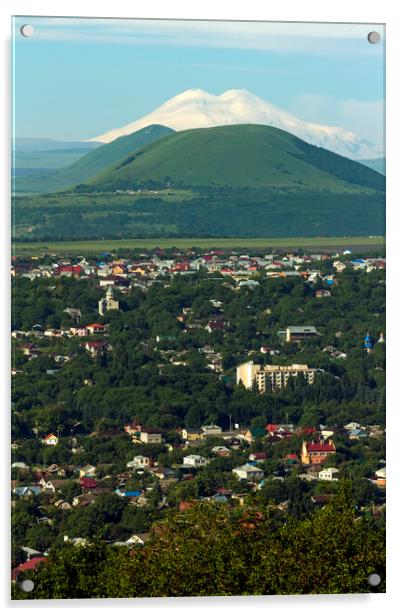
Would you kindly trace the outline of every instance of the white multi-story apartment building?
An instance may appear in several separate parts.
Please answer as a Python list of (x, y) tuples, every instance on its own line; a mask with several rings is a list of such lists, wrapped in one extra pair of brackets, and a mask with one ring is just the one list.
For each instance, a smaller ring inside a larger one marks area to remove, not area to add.
[(309, 368), (306, 364), (278, 365), (268, 365), (262, 366), (249, 361), (237, 367), (236, 382), (238, 384), (242, 383), (247, 389), (251, 389), (256, 382), (258, 389), (263, 394), (267, 389), (272, 391), (286, 387), (289, 378), (302, 375), (310, 385), (312, 384), (317, 370), (313, 368)]

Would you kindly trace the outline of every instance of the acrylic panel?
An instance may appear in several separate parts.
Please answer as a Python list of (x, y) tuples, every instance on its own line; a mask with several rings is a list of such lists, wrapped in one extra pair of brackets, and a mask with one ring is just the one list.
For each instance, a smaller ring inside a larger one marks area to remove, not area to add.
[(13, 19), (12, 239), (11, 584), (13, 599), (321, 594), (385, 592), (385, 184), (384, 103), (385, 25), (379, 24), (103, 19), (22, 16)]

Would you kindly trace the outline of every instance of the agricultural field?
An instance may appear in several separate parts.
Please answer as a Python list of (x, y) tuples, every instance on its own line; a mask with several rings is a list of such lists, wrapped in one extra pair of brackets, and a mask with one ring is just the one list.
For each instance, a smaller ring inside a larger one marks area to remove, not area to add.
[(45, 242), (18, 242), (13, 245), (13, 255), (39, 255), (47, 253), (68, 254), (84, 254), (110, 251), (111, 252), (121, 249), (151, 249), (158, 248), (165, 249), (174, 247), (185, 249), (196, 247), (205, 249), (224, 248), (274, 249), (279, 248), (285, 249), (326, 250), (348, 249), (353, 250), (364, 250), (382, 248), (385, 242), (384, 237), (312, 237), (288, 238), (168, 238), (134, 239)]

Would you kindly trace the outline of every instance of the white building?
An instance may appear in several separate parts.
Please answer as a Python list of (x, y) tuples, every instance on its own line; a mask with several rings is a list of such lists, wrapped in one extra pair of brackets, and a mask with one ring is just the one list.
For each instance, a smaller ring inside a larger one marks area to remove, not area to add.
[(234, 474), (241, 480), (245, 479), (246, 480), (258, 481), (264, 478), (264, 472), (260, 469), (253, 465), (248, 463), (244, 464), (244, 465), (237, 467), (232, 470), (233, 474)]
[(339, 477), (339, 469), (338, 469), (334, 467), (329, 467), (331, 468), (326, 468), (320, 471), (319, 470), (318, 476), (320, 480), (331, 481), (338, 481)]
[(140, 438), (141, 442), (147, 443), (150, 444), (155, 444), (162, 443), (162, 434), (156, 430), (152, 429), (142, 429), (140, 434)]
[(184, 457), (183, 460), (183, 466), (187, 466), (198, 467), (204, 466), (207, 464), (207, 460), (203, 457), (199, 455), (195, 454), (191, 454), (189, 455)]
[(356, 422), (351, 422), (345, 425), (344, 424), (344, 429), (348, 431), (359, 429), (361, 426), (362, 425)]
[(105, 297), (100, 300), (98, 304), (98, 312), (102, 317), (107, 311), (114, 310), (119, 310), (119, 301), (115, 299), (113, 291), (112, 286), (109, 286)]
[(214, 425), (206, 425), (201, 427), (202, 430), (206, 437), (207, 436), (219, 435), (222, 433), (222, 429), (220, 426)]
[(236, 384), (242, 383), (247, 389), (251, 389), (256, 382), (259, 391), (261, 393), (267, 390), (275, 390), (285, 388), (290, 377), (296, 377), (300, 375), (304, 377), (308, 384), (312, 384), (317, 370), (313, 368), (309, 368), (307, 364), (293, 364), (288, 366), (280, 365), (268, 365), (262, 366), (249, 361), (237, 367), (236, 376)]
[(127, 468), (142, 469), (149, 468), (150, 464), (150, 458), (146, 456), (143, 456), (139, 455), (134, 457), (131, 461), (127, 462)]

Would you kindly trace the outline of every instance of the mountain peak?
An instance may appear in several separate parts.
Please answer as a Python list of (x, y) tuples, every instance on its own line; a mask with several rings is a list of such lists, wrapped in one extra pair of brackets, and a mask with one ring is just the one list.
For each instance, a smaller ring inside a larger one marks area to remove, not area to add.
[(87, 141), (97, 141), (108, 143), (121, 136), (130, 134), (152, 124), (159, 124), (177, 131), (195, 128), (202, 128), (240, 124), (262, 124), (282, 129), (316, 146), (323, 147), (343, 156), (355, 159), (363, 158), (367, 159), (382, 156), (375, 146), (355, 134), (340, 127), (328, 126), (303, 121), (288, 112), (261, 98), (245, 89), (230, 89), (217, 96), (201, 89), (193, 88), (184, 91), (169, 99), (149, 114), (122, 127), (113, 129)]

